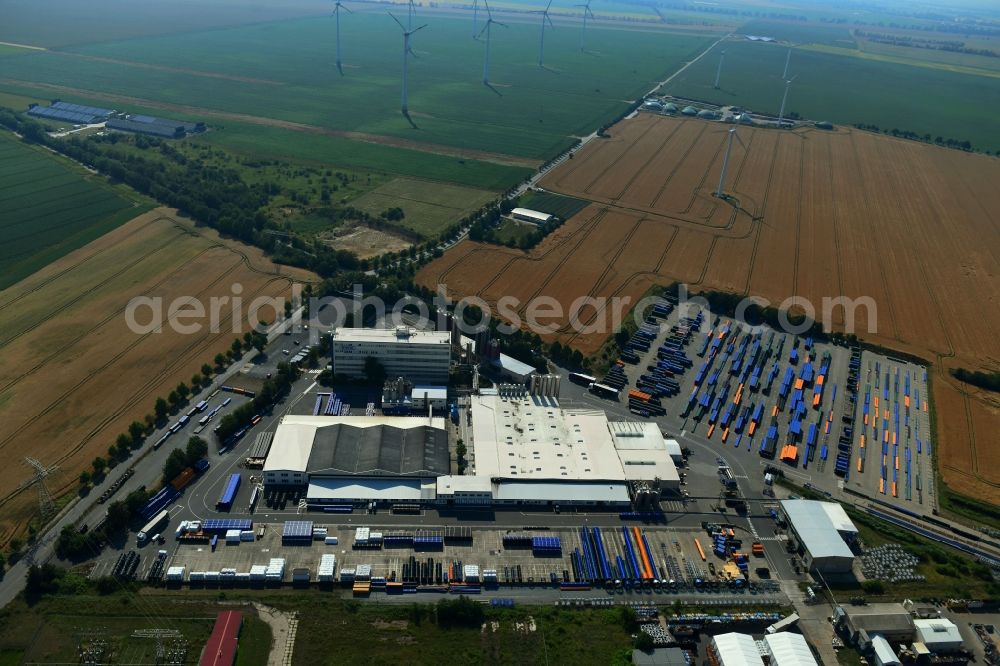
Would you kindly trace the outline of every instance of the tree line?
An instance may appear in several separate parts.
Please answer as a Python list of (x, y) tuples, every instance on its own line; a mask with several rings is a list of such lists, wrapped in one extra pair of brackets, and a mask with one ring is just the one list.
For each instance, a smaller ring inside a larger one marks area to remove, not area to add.
[(1000, 392), (1000, 372), (992, 372), (974, 371), (963, 368), (958, 368), (949, 370), (953, 376), (963, 382), (993, 392)]

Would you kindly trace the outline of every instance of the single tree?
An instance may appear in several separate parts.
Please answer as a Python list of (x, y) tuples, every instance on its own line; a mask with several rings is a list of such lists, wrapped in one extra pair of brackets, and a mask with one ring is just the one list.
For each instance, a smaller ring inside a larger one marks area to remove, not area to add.
[(92, 477), (90, 471), (85, 470), (80, 473), (79, 480), (81, 486), (89, 486)]
[(172, 390), (168, 395), (167, 400), (171, 406), (175, 406), (179, 404), (181, 400), (180, 396), (176, 390)]
[(158, 397), (155, 403), (154, 410), (157, 421), (162, 421), (167, 415), (169, 410), (169, 406), (166, 400), (161, 397)]
[(133, 442), (141, 442), (144, 437), (146, 428), (144, 424), (138, 421), (134, 421), (128, 426), (129, 434)]
[(205, 376), (206, 378), (210, 377), (213, 373), (213, 369), (211, 365), (206, 363), (201, 366), (201, 374)]
[(96, 474), (99, 475), (106, 469), (107, 463), (105, 459), (99, 456), (92, 461), (92, 466)]
[(183, 382), (182, 382), (176, 387), (176, 391), (182, 399), (186, 399), (190, 394), (190, 390), (188, 386)]
[(199, 387), (204, 379), (201, 374), (195, 373), (191, 379), (191, 383), (192, 387)]

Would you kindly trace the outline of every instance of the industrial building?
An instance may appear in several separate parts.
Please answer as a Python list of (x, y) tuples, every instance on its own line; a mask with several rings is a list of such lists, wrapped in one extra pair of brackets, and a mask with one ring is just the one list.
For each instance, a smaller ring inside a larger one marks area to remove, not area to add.
[(382, 408), (383, 414), (390, 415), (426, 414), (439, 414), (447, 410), (448, 406), (447, 386), (442, 386), (422, 384), (415, 385), (402, 377), (387, 381), (383, 388), (382, 399)]
[(882, 635), (876, 635), (871, 642), (871, 647), (873, 656), (873, 660), (876, 666), (901, 666), (901, 662), (887, 640)]
[(383, 367), (389, 377), (403, 377), (414, 383), (444, 384), (448, 382), (451, 357), (450, 333), (446, 331), (420, 331), (409, 327), (402, 326), (392, 329), (344, 328), (333, 331), (331, 347), (332, 367), (334, 374), (354, 378), (365, 377), (365, 363), (368, 358), (374, 358)]
[(80, 125), (97, 124), (103, 122), (114, 113), (114, 110), (75, 104), (55, 100), (47, 107), (32, 103), (27, 110), (28, 115), (46, 119), (62, 121)]
[(763, 639), (770, 666), (817, 666), (817, 662), (810, 648), (805, 639), (801, 634), (789, 632), (780, 632), (766, 635)]
[(861, 606), (838, 607), (835, 612), (835, 622), (851, 641), (863, 646), (868, 644), (875, 636), (880, 635), (894, 642), (907, 642), (913, 639), (915, 632), (914, 621), (910, 614), (900, 603), (878, 603)]
[(799, 547), (800, 553), (806, 566), (810, 570), (825, 574), (847, 573), (851, 571), (855, 556), (848, 544), (857, 538), (857, 530), (843, 508), (839, 503), (796, 499), (780, 501), (781, 510)]
[(502, 353), (492, 361), (492, 365), (497, 371), (501, 378), (521, 384), (527, 382), (529, 378), (537, 372), (535, 367)]
[(763, 666), (763, 661), (755, 640), (750, 635), (732, 632), (714, 636), (709, 647), (709, 662), (721, 666)]
[(312, 504), (365, 501), (396, 502), (433, 502), (435, 494), (435, 478), (450, 471), (448, 437), (443, 418), (421, 418), (374, 416), (297, 416), (287, 415), (279, 423), (263, 468), (264, 486), (306, 488), (306, 500)]
[(549, 222), (553, 219), (553, 215), (525, 208), (514, 208), (511, 212), (511, 216), (516, 220), (528, 222), (541, 225)]
[(931, 619), (915, 619), (914, 623), (918, 640), (932, 653), (938, 654), (955, 652), (963, 648), (963, 640), (958, 628), (952, 621), (942, 618), (935, 618)]

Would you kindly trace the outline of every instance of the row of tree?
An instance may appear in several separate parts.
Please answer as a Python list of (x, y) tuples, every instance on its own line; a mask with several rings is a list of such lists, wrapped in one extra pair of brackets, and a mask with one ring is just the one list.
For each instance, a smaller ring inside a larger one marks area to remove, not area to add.
[(298, 378), (299, 374), (297, 368), (287, 363), (279, 363), (273, 377), (264, 381), (261, 388), (250, 402), (244, 404), (222, 417), (215, 431), (216, 436), (220, 442), (226, 442), (241, 429), (249, 426), (254, 417), (263, 413), (290, 391), (292, 383)]
[[(955, 149), (971, 152), (975, 150), (973, 144), (967, 140), (960, 140), (939, 136), (933, 137), (928, 133), (920, 134), (910, 130), (903, 130), (895, 128), (885, 129), (873, 124), (855, 123), (854, 126), (858, 129), (890, 135), (895, 137), (924, 142)], [(1000, 156), (1000, 149), (995, 153)], [(987, 155), (990, 151), (982, 151)]]

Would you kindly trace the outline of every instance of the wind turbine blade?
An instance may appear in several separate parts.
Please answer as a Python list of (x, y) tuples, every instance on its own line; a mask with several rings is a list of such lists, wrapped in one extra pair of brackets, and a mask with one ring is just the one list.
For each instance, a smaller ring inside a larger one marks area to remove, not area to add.
[(341, 4), (339, 6), (349, 13), (353, 13), (354, 12), (347, 7)]
[(428, 25), (429, 24), (424, 24), (410, 31), (410, 34), (412, 34), (427, 27)]
[(494, 24), (507, 28), (508, 26), (505, 24), (498, 21), (493, 21)]
[(405, 27), (391, 12), (387, 12), (392, 19), (398, 24), (401, 29), (405, 32), (406, 28)]
[(481, 37), (484, 33), (487, 33), (489, 29), (492, 22), (490, 19), (479, 33), (477, 37)]
[(547, 13), (550, 8), (552, 4), (553, 0), (549, 0), (548, 4), (546, 6), (544, 11)]
[(544, 17), (547, 21), (550, 27), (554, 28), (554, 25), (548, 13), (544, 13)]
[(488, 15), (489, 20), (492, 20), (492, 13), (489, 5), (487, 1), (485, 0), (484, 0), (484, 4), (486, 8)]

